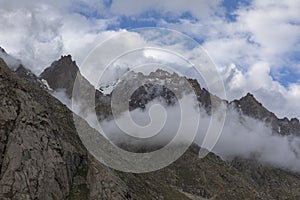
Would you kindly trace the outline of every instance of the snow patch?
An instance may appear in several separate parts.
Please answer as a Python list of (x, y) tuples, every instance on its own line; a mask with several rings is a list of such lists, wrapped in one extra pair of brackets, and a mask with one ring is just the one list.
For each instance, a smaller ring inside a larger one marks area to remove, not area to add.
[(53, 91), (53, 89), (49, 86), (48, 82), (44, 79), (41, 79), (41, 81), (46, 87), (49, 91)]

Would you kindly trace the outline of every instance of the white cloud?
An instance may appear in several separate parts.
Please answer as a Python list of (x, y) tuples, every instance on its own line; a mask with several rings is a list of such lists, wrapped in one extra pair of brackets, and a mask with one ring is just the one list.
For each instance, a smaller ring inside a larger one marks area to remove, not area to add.
[(108, 21), (112, 23), (113, 19), (106, 20), (93, 18), (89, 19), (81, 15), (74, 13), (72, 9), (73, 5), (71, 1), (30, 1), (22, 2), (14, 0), (0, 2), (1, 6), (0, 11), (0, 22), (3, 28), (0, 31), (0, 44), (7, 52), (16, 57), (21, 59), (24, 64), (38, 75), (46, 67), (48, 67), (53, 61), (57, 59), (63, 54), (74, 54), (74, 58), (80, 63), (90, 49), (94, 47), (94, 43), (97, 43), (105, 39), (111, 32), (102, 32), (106, 29)]
[(299, 39), (300, 35), (300, 16), (299, 12), (300, 5), (300, 1), (283, 1), (279, 2), (269, 1), (257, 1), (252, 2), (249, 6), (242, 6), (233, 13), (237, 16), (235, 21), (228, 20), (222, 15), (218, 15), (214, 14), (204, 20), (196, 21), (192, 19), (184, 19), (174, 22), (160, 21), (160, 25), (172, 28), (186, 33), (204, 41), (203, 45), (210, 53), (217, 64), (224, 65), (228, 65), (232, 62), (240, 66), (247, 67), (254, 64), (257, 60), (269, 62), (271, 66), (271, 70), (275, 70), (283, 66), (286, 67), (290, 66), (296, 69), (298, 63), (288, 62), (289, 58), (292, 54), (299, 53), (300, 49)]
[(155, 0), (151, 1), (141, 0), (143, 1), (137, 0), (129, 0), (125, 1), (121, 0), (116, 0), (112, 2), (111, 8), (111, 12), (114, 14), (131, 16), (135, 16), (147, 12), (156, 10), (162, 14), (166, 14), (170, 15), (174, 17), (178, 17), (185, 13), (191, 13), (192, 16), (198, 19), (201, 19), (209, 17), (218, 12), (222, 12), (223, 11), (220, 6), (221, 1), (219, 0), (214, 1), (196, 0), (189, 0), (185, 1), (177, 0), (167, 0), (163, 1)]
[[(198, 123), (194, 121), (200, 116), (199, 124), (194, 142), (199, 145), (203, 145), (203, 139), (207, 133), (211, 118), (203, 109), (198, 110), (194, 108), (195, 104), (191, 96), (187, 95), (182, 98), (181, 104), (176, 103), (174, 106), (166, 106), (162, 101), (158, 99), (146, 105), (145, 110), (137, 109), (130, 112), (130, 116), (122, 115), (118, 116), (118, 120), (123, 121), (123, 128), (119, 127), (114, 120), (100, 122), (101, 129), (110, 140), (117, 144), (133, 144), (139, 147), (151, 147), (151, 145), (166, 145), (173, 139), (176, 134), (181, 123), (188, 123), (183, 132), (194, 132), (195, 124)], [(235, 109), (229, 108), (226, 114), (226, 120), (220, 136), (212, 151), (226, 160), (230, 160), (236, 157), (249, 158), (253, 158), (261, 162), (281, 168), (290, 170), (300, 172), (300, 163), (299, 159), (300, 147), (300, 138), (295, 136), (282, 136), (277, 134), (273, 134), (271, 129), (267, 124), (249, 117), (241, 115)], [(165, 113), (157, 112), (150, 111), (159, 104)], [(136, 131), (134, 123), (138, 124), (145, 131)], [(186, 141), (184, 133), (178, 142)], [(186, 117), (182, 118), (181, 113), (184, 109), (186, 113)], [(152, 136), (154, 130), (159, 130), (155, 136)], [(89, 121), (91, 125), (96, 121)], [(135, 138), (128, 136), (130, 135), (135, 136)], [(153, 137), (145, 137), (150, 135)], [(131, 119), (126, 118), (131, 116)], [(160, 120), (153, 120), (154, 118)], [(152, 127), (150, 130), (148, 126)]]
[(300, 107), (299, 103), (300, 97), (300, 85), (296, 84), (290, 84), (290, 86), (286, 88), (272, 78), (270, 74), (270, 67), (268, 63), (262, 63), (257, 63), (249, 68), (247, 71), (243, 72), (234, 65), (233, 64), (228, 67), (224, 67), (221, 72), (224, 79), (228, 99), (232, 100), (239, 98), (249, 92), (252, 92), (259, 101), (268, 109), (276, 114), (279, 118), (288, 117), (290, 118), (295, 117), (300, 118)]
[[(300, 51), (300, 15), (299, 10), (300, 6), (300, 2), (295, 0), (275, 2), (270, 0), (264, 1), (255, 0), (248, 6), (243, 6), (234, 12), (236, 19), (235, 21), (229, 21), (222, 16), (214, 16), (204, 21), (198, 21), (186, 19), (174, 23), (161, 20), (160, 24), (189, 34), (204, 41), (203, 46), (223, 73), (223, 77), (225, 82), (229, 99), (239, 98), (248, 92), (252, 92), (266, 107), (281, 117), (300, 117), (300, 106), (295, 102), (300, 100), (300, 95), (296, 92), (300, 82), (292, 83), (287, 83), (289, 86), (285, 88), (277, 81), (270, 74), (280, 74), (282, 69), (288, 69), (292, 72), (299, 73), (299, 59), (295, 61), (295, 55), (298, 55)], [(234, 62), (234, 66), (230, 65)]]
[(264, 58), (268, 59), (271, 62), (271, 59), (276, 59), (271, 63), (274, 64), (279, 60), (275, 57), (280, 56), (288, 55), (292, 51), (299, 51), (299, 46), (300, 28), (299, 24), (300, 20), (299, 8), (300, 9), (300, 1), (283, 1), (279, 2), (269, 1), (254, 1), (252, 8), (248, 9), (243, 9), (237, 12), (238, 16), (238, 23), (245, 25), (241, 28), (246, 32), (250, 32), (251, 41), (252, 40), (261, 45), (261, 50), (260, 52)]
[(270, 164), (282, 168), (292, 170), (299, 172), (300, 170), (299, 154), (300, 150), (299, 146), (300, 138), (293, 136), (280, 136), (276, 134), (273, 134), (270, 128), (260, 121), (244, 116), (240, 116), (236, 111), (229, 109), (227, 113), (227, 120), (220, 138), (213, 151), (225, 159), (230, 159), (236, 156), (247, 158), (252, 158), (253, 156), (258, 160), (264, 163)]

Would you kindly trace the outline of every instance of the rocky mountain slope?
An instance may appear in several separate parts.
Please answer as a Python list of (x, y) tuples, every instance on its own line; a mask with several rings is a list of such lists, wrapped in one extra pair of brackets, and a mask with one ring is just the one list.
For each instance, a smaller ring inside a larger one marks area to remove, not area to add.
[[(79, 92), (80, 94), (73, 96), (74, 100), (80, 102), (82, 109), (88, 108), (91, 103), (91, 100), (89, 94), (95, 94), (95, 104), (96, 102), (95, 108), (97, 112), (100, 119), (107, 118), (110, 114), (111, 116), (111, 112), (108, 108), (110, 107), (110, 97), (95, 89), (84, 76), (82, 76), (77, 65), (72, 59), (70, 55), (66, 56), (63, 56), (58, 60), (52, 63), (50, 67), (45, 69), (40, 76), (41, 79), (46, 80), (50, 87), (55, 91), (59, 91), (61, 90), (65, 92), (68, 98), (72, 99), (73, 88), (77, 76), (77, 80), (80, 84), (82, 88)], [(77, 99), (76, 96), (80, 96), (80, 99)], [(89, 111), (85, 111), (81, 111), (84, 113)]]
[(84, 169), (83, 165), (86, 159), (86, 152), (78, 137), (74, 132), (74, 126), (70, 115), (70, 111), (57, 100), (38, 87), (20, 78), (9, 70), (2, 60), (0, 62), (0, 88), (1, 104), (0, 109), (1, 115), (0, 119), (1, 155), (0, 163), (1, 167), (0, 194), (1, 199), (63, 199), (69, 194), (79, 171)]
[[(9, 69), (0, 58), (0, 168), (0, 199), (193, 199), (300, 199), (300, 177), (296, 174), (260, 164), (250, 160), (236, 159), (232, 162), (225, 162), (215, 155), (210, 153), (205, 159), (199, 159), (197, 155), (200, 148), (194, 145), (178, 160), (170, 166), (155, 172), (143, 174), (137, 174), (125, 173), (113, 170), (99, 163), (86, 151), (77, 134), (73, 120), (73, 113), (65, 106), (42, 88), (20, 77)], [(95, 131), (80, 117), (75, 117), (91, 132)]]
[[(145, 84), (137, 89), (130, 98), (129, 106), (131, 110), (138, 108), (144, 108), (147, 103), (158, 97), (162, 97), (167, 104), (173, 104), (177, 101), (174, 93), (167, 88), (174, 86), (180, 96), (185, 92), (192, 92), (182, 90), (187, 87), (181, 84), (190, 84), (195, 92), (201, 105), (209, 112), (211, 105), (211, 97), (219, 101), (224, 101), (209, 93), (206, 89), (201, 87), (197, 80), (179, 76), (175, 73), (171, 74), (168, 72), (158, 69), (158, 70), (147, 75), (140, 73), (134, 73), (132, 72), (128, 74), (130, 81), (123, 79), (118, 81), (120, 82), (114, 87), (119, 87), (119, 90), (125, 91), (129, 88), (134, 88), (138, 85), (145, 82)], [(39, 78), (43, 80), (46, 80), (49, 85), (54, 91), (58, 91), (62, 90), (66, 92), (67, 97), (72, 98), (72, 94), (76, 76), (81, 85), (85, 88), (81, 91), (92, 91), (95, 95), (95, 108), (100, 119), (108, 118), (111, 114), (110, 106), (111, 100), (111, 94), (104, 94), (93, 86), (88, 81), (80, 72), (78, 67), (70, 55), (66, 56), (63, 56), (58, 60), (52, 63), (50, 67), (46, 68), (41, 74)], [(80, 94), (82, 103), (90, 101), (87, 92)], [(157, 84), (153, 84), (156, 80)]]

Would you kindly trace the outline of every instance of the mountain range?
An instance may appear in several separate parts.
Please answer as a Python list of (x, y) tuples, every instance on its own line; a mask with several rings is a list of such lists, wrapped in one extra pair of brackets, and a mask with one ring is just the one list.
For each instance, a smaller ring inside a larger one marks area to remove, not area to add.
[[(90, 154), (82, 143), (77, 133), (73, 119), (74, 113), (65, 105), (53, 96), (53, 92), (64, 91), (68, 99), (72, 97), (73, 88), (76, 76), (88, 91), (95, 91), (95, 109), (99, 120), (111, 119), (112, 112), (110, 107), (111, 95), (103, 93), (92, 85), (81, 73), (71, 56), (62, 56), (59, 60), (55, 61), (38, 76), (27, 69), (21, 64), (10, 66), (10, 61), (6, 59), (0, 59), (0, 168), (0, 199), (194, 199), (300, 199), (300, 175), (295, 172), (258, 162), (257, 160), (238, 157), (231, 160), (225, 160), (213, 153), (209, 153), (205, 158), (199, 159), (198, 154), (200, 147), (193, 143), (182, 157), (169, 166), (154, 172), (139, 174), (121, 172), (111, 169), (99, 162)], [(264, 122), (269, 125), (275, 134), (300, 136), (300, 124), (298, 119), (278, 119), (274, 113), (269, 111), (249, 93), (240, 99), (230, 102), (221, 99), (211, 94), (195, 80), (166, 72), (162, 70), (158, 70), (148, 75), (134, 73), (133, 75), (150, 81), (153, 77), (159, 78), (162, 73), (164, 78), (169, 77), (178, 84), (184, 79), (191, 84), (197, 96), (199, 106), (204, 108), (209, 115), (211, 108), (211, 99), (221, 102), (234, 109), (241, 114)], [(168, 89), (167, 84), (157, 85), (148, 83), (141, 87), (131, 96), (130, 109), (134, 110), (138, 108), (144, 109), (149, 102), (160, 97), (166, 104), (170, 106), (176, 102), (176, 96)], [(83, 118), (75, 114), (76, 118), (89, 132), (95, 132)], [(137, 83), (133, 81), (121, 85), (121, 87), (131, 87)], [(5, 51), (1, 50), (2, 54), (9, 56)]]

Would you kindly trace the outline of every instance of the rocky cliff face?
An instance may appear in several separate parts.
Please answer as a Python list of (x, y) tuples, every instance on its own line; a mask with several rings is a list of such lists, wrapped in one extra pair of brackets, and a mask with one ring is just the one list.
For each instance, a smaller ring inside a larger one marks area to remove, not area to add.
[(66, 56), (62, 56), (60, 60), (53, 62), (50, 67), (46, 68), (41, 74), (40, 77), (48, 82), (49, 86), (54, 90), (64, 89), (66, 93), (69, 98), (72, 96), (73, 88), (74, 83), (79, 69), (75, 62), (76, 61), (73, 61), (70, 55)]
[(74, 128), (69, 110), (41, 89), (19, 78), (9, 70), (1, 59), (0, 76), (0, 94), (1, 98), (0, 107), (1, 117), (0, 115), (1, 158), (0, 162), (1, 166), (0, 195), (1, 199), (63, 199), (68, 195), (73, 184), (77, 174), (81, 169), (86, 159), (86, 152), (79, 139), (73, 132)]
[[(0, 121), (0, 199), (92, 199), (124, 199), (126, 192), (126, 187), (118, 186), (119, 179), (112, 170), (94, 161), (82, 144), (76, 131), (73, 120), (73, 114), (69, 109), (43, 89), (33, 84), (27, 80), (19, 78), (16, 74), (9, 70), (4, 62), (0, 58), (0, 113), (1, 111)], [(82, 124), (89, 128), (87, 123), (78, 117), (77, 120), (82, 120)]]

